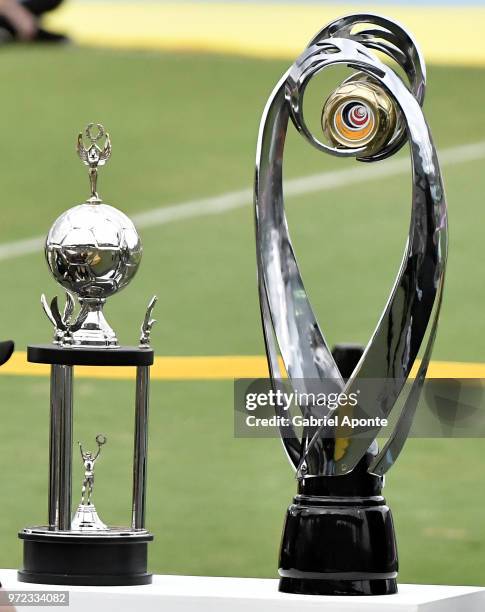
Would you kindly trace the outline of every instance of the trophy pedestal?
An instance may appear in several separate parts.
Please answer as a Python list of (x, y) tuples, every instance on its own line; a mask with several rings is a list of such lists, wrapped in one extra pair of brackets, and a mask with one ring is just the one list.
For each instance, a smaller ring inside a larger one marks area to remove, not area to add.
[(288, 510), (282, 541), (279, 572), (281, 576), (279, 590), (283, 592), (314, 595), (387, 595), (397, 592), (397, 553), (391, 512), (383, 498), (378, 496), (366, 498), (324, 497), (297, 495)]
[(154, 537), (147, 531), (136, 532), (128, 530), (111, 530), (102, 534), (98, 531), (90, 534), (73, 532), (53, 532), (45, 528), (24, 529), (18, 536), (24, 541), (23, 567), (18, 573), (18, 581), (23, 582), (45, 584), (103, 586), (115, 586), (148, 584), (152, 582), (152, 575), (147, 572), (147, 545)]
[(86, 504), (80, 503), (71, 522), (71, 529), (75, 531), (106, 531), (108, 528), (100, 519), (94, 505), (90, 503)]
[(387, 595), (396, 593), (398, 564), (397, 548), (391, 512), (381, 494), (383, 479), (367, 472), (367, 467), (372, 455), (370, 449), (353, 471), (345, 476), (329, 477), (323, 476), (306, 478), (300, 481), (298, 493), (287, 513), (281, 545), (279, 569), (281, 592), (316, 595)]

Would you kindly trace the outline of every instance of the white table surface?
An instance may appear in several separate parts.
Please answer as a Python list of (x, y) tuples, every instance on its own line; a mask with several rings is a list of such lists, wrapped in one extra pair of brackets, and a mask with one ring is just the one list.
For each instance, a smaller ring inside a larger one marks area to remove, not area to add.
[(278, 581), (261, 579), (175, 576), (154, 576), (152, 585), (128, 587), (69, 587), (27, 584), (17, 582), (16, 570), (0, 569), (0, 579), (5, 591), (68, 590), (70, 598), (69, 608), (50, 606), (18, 607), (17, 610), (67, 610), (71, 612), (95, 612), (100, 611), (137, 612), (280, 612), (320, 610), (330, 612), (485, 612), (485, 588), (452, 586), (400, 585), (398, 594), (388, 596), (356, 597), (303, 596), (278, 593)]

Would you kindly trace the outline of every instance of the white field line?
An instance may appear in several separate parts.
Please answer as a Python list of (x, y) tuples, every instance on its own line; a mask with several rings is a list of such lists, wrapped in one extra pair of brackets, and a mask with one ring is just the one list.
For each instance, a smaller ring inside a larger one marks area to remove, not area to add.
[[(363, 164), (354, 168), (321, 173), (285, 181), (284, 188), (285, 196), (297, 196), (334, 189), (346, 186), (400, 175), (410, 171), (410, 163), (408, 158), (401, 158), (374, 164)], [(174, 205), (168, 205), (131, 216), (137, 228), (148, 228), (186, 219), (219, 214), (249, 205), (253, 197), (252, 189), (245, 189), (216, 196), (194, 200)], [(441, 166), (460, 164), (485, 158), (485, 141), (448, 148), (438, 152)], [(45, 237), (41, 236), (0, 244), (0, 261), (35, 253), (42, 247)]]

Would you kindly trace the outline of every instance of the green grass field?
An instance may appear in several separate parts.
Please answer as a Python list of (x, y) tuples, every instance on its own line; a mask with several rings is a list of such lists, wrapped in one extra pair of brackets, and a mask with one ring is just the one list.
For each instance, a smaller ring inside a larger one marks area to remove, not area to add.
[[(44, 234), (58, 214), (87, 197), (87, 175), (73, 152), (77, 131), (89, 121), (101, 121), (110, 129), (114, 148), (113, 159), (101, 175), (100, 190), (106, 201), (130, 213), (251, 186), (259, 118), (268, 94), (285, 69), (286, 62), (195, 55), (122, 52), (80, 49), (47, 50), (20, 48), (4, 51), (0, 68), (3, 119), (0, 146), (2, 197), (0, 244)], [(283, 516), (296, 485), (278, 441), (235, 439), (233, 435), (233, 390), (231, 382), (156, 382), (152, 386), (148, 524), (157, 537), (151, 548), (151, 567), (155, 572), (275, 577)], [(252, 210), (249, 206), (223, 214), (183, 220), (142, 230), (145, 257), (138, 276), (124, 292), (112, 300), (106, 311), (122, 342), (134, 343), (148, 298), (155, 292), (160, 298), (153, 340), (158, 355), (250, 355), (263, 353), (256, 289)], [(288, 210), (295, 246), (322, 326), (330, 342), (368, 340), (388, 293), (401, 256), (409, 217), (410, 177), (401, 176), (288, 200)], [(394, 512), (400, 552), (400, 582), (485, 584), (485, 548), (483, 440), (411, 440), (387, 480), (386, 493)], [(474, 162), (449, 164), (444, 168), (450, 211), (451, 241), (446, 295), (434, 359), (483, 362), (485, 334), (483, 264), (485, 158)], [(21, 549), (15, 533), (23, 526), (46, 520), (48, 379), (4, 376), (0, 378), (2, 398), (1, 458), (0, 567), (18, 567)], [(130, 506), (133, 384), (126, 381), (79, 380), (76, 384), (76, 439), (91, 441), (100, 430), (110, 438), (97, 474), (96, 505), (106, 523), (128, 522)], [(485, 70), (431, 67), (425, 110), (439, 149), (479, 141)], [(20, 351), (30, 342), (48, 341), (52, 331), (40, 308), (39, 295), (58, 292), (40, 253), (0, 261), (0, 336), (13, 336)], [(291, 135), (287, 174), (293, 177), (355, 165), (318, 154), (297, 136)], [(81, 472), (75, 460), (74, 500)]]

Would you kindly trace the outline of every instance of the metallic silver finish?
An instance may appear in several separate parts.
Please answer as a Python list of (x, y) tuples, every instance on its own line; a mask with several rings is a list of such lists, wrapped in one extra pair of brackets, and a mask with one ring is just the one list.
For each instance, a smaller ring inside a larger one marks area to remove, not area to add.
[[(441, 299), (447, 250), (447, 211), (439, 165), (429, 130), (420, 107), (424, 98), (425, 66), (414, 41), (398, 24), (376, 15), (351, 15), (331, 23), (318, 34), (279, 82), (270, 97), (263, 114), (258, 141), (255, 186), (255, 207), (259, 294), (266, 347), (271, 375), (276, 385), (288, 384), (278, 362), (280, 354), (292, 388), (297, 392), (310, 393), (317, 386), (319, 392), (355, 392), (361, 380), (371, 378), (381, 382), (365, 386), (366, 392), (359, 396), (359, 408), (369, 417), (387, 417), (394, 407), (420, 351), (424, 349), (424, 356), (395, 431), (371, 467), (372, 472), (384, 474), (397, 458), (408, 432), (432, 349)], [(314, 315), (301, 277), (289, 234), (283, 203), (283, 162), (286, 132), (290, 118), (301, 135), (317, 149), (341, 157), (355, 156), (358, 161), (374, 162), (388, 157), (400, 149), (407, 139), (410, 145), (413, 186), (411, 223), (402, 263), (387, 303), (362, 358), (347, 382), (343, 380)], [(349, 80), (368, 78), (392, 98), (398, 111), (397, 128), (377, 152), (368, 148), (337, 148), (323, 142), (310, 132), (303, 114), (303, 100), (306, 87), (314, 75), (333, 65), (345, 65), (357, 71)], [(289, 426), (282, 434), (284, 446), (299, 478), (322, 475), (339, 475), (351, 472), (369, 448), (369, 437), (354, 437), (336, 453), (334, 446), (323, 443), (326, 439), (338, 437), (338, 432), (328, 428), (305, 429), (301, 440)], [(391, 67), (379, 60), (371, 49), (382, 51), (404, 70), (409, 80), (409, 88)], [(331, 412), (325, 407), (308, 406), (308, 413), (322, 418)], [(360, 24), (368, 24), (357, 33), (353, 29)], [(378, 427), (371, 435), (375, 438), (380, 433)], [(342, 416), (343, 412), (339, 407), (335, 414)]]
[(48, 520), (50, 529), (57, 530), (65, 530), (70, 528), (71, 522), (72, 459), (72, 428), (73, 424), (72, 417), (72, 366), (58, 365), (51, 365), (51, 407), (49, 485), (49, 497)]
[(94, 488), (95, 474), (95, 465), (98, 459), (103, 445), (107, 443), (107, 438), (103, 434), (99, 434), (95, 437), (98, 448), (96, 453), (83, 450), (82, 444), (78, 442), (79, 447), (84, 469), (84, 475), (81, 496), (81, 501), (71, 522), (71, 530), (88, 531), (104, 531), (108, 528), (101, 520), (92, 501), (92, 496)]
[[(102, 534), (99, 531), (77, 529), (79, 530), (73, 529), (63, 531), (57, 530), (54, 537), (61, 539), (64, 538), (78, 537), (82, 539), (86, 537), (98, 537), (102, 535), (104, 539), (106, 537), (116, 537), (121, 536), (135, 539), (145, 537), (151, 534), (146, 530), (140, 530), (134, 531), (130, 528), (126, 527), (108, 527)], [(53, 535), (48, 526), (42, 526), (25, 527), (22, 531), (26, 534)]]
[(71, 522), (71, 531), (80, 531), (84, 533), (95, 531), (96, 532), (104, 532), (108, 529), (107, 525), (103, 523), (98, 514), (95, 505), (91, 503), (87, 504), (80, 503), (77, 508)]
[(82, 531), (104, 531), (108, 528), (101, 520), (92, 501), (92, 496), (94, 488), (95, 474), (95, 466), (100, 454), (102, 446), (107, 443), (107, 437), (101, 433), (96, 436), (96, 441), (98, 448), (96, 453), (84, 450), (81, 443), (78, 442), (79, 447), (84, 469), (84, 475), (81, 496), (81, 501), (77, 509), (71, 522), (71, 529)]
[[(424, 103), (426, 83), (426, 69), (424, 60), (419, 48), (414, 39), (399, 23), (379, 15), (367, 13), (346, 15), (332, 22), (323, 28), (310, 42), (306, 51), (313, 50), (318, 54), (318, 48), (327, 46), (328, 52), (333, 53), (332, 43), (335, 38), (347, 39), (360, 43), (368, 49), (379, 51), (385, 55), (400, 68), (404, 71), (407, 78), (409, 88), (420, 106)], [(358, 157), (359, 161), (375, 161), (389, 157), (399, 150), (405, 143), (407, 139), (405, 122), (402, 115), (399, 120), (398, 129), (387, 145), (377, 155)], [(302, 123), (307, 136), (312, 136), (304, 121)], [(333, 148), (328, 149), (323, 145), (322, 149), (333, 154), (337, 154)], [(348, 79), (360, 78), (361, 74), (357, 73)], [(358, 63), (350, 66), (358, 69)], [(317, 145), (317, 141), (311, 144)]]
[(125, 287), (132, 279), (136, 273), (141, 260), (142, 250), (140, 239), (131, 220), (119, 210), (105, 204), (86, 204), (74, 207), (62, 214), (54, 223), (47, 237), (45, 250), (47, 262), (55, 280), (69, 291), (78, 296), (82, 311), (83, 323), (80, 329), (72, 334), (73, 344), (79, 346), (114, 346), (118, 344), (115, 334), (104, 318), (102, 310), (107, 297), (113, 295)]
[[(88, 201), (92, 203), (98, 203), (102, 201), (97, 192), (97, 170), (98, 166), (102, 166), (107, 162), (111, 155), (112, 150), (110, 137), (101, 124), (96, 124), (96, 131), (93, 123), (89, 123), (84, 132), (79, 133), (77, 143), (77, 152), (83, 163), (89, 167), (89, 173), (91, 192), (91, 196)], [(85, 137), (89, 142), (87, 149), (84, 142)], [(102, 149), (97, 143), (104, 140)]]
[(50, 388), (50, 422), (49, 445), (49, 473), (48, 506), (48, 518), (49, 528), (53, 530), (58, 529), (59, 505), (59, 450), (60, 428), (60, 405), (57, 399), (56, 391), (59, 383), (58, 378), (58, 366), (51, 365)]
[[(116, 349), (119, 345), (116, 335), (104, 317), (103, 307), (107, 299), (125, 287), (137, 272), (142, 253), (140, 238), (131, 220), (120, 211), (102, 202), (97, 190), (97, 174), (99, 167), (105, 164), (111, 155), (111, 141), (103, 126), (90, 124), (78, 138), (77, 145), (78, 154), (89, 170), (91, 194), (87, 201), (66, 211), (53, 224), (46, 239), (45, 250), (46, 259), (54, 278), (66, 291), (65, 305), (61, 306), (57, 297), (50, 300), (41, 295), (41, 304), (45, 314), (54, 328), (53, 343), (63, 350), (51, 351), (56, 361), (58, 353), (63, 357), (75, 348), (96, 347), (94, 362), (103, 362), (104, 349)], [(81, 499), (73, 516), (71, 511), (72, 499), (73, 366), (52, 365), (51, 370), (48, 525), (24, 529), (22, 533), (53, 536), (49, 540), (78, 537), (81, 546), (85, 537), (114, 538), (122, 537), (149, 540), (152, 536), (144, 529), (147, 456), (147, 428), (149, 404), (149, 366), (137, 368), (134, 442), (132, 527), (109, 527), (100, 519), (93, 501), (95, 467), (107, 438), (102, 434), (96, 435), (97, 451), (91, 453), (78, 443), (84, 470)], [(155, 321), (151, 316), (157, 299), (155, 295), (149, 302), (141, 328), (140, 348), (150, 349), (150, 334)], [(82, 361), (74, 358), (83, 351), (74, 351), (73, 364)]]
[(47, 262), (56, 281), (64, 287), (84, 300), (89, 299), (104, 299), (120, 291), (131, 281), (137, 270), (141, 259), (141, 243), (133, 223), (124, 213), (106, 204), (89, 204), (85, 203), (74, 207), (65, 212), (55, 221), (48, 234), (46, 242), (46, 254)]
[(84, 476), (81, 497), (81, 504), (84, 506), (86, 494), (87, 496), (87, 505), (91, 505), (91, 500), (94, 487), (94, 483), (95, 473), (94, 475), (95, 466), (100, 454), (102, 446), (107, 443), (107, 438), (103, 434), (98, 434), (96, 440), (98, 448), (97, 452), (93, 454), (92, 452), (83, 450), (81, 442), (78, 443), (84, 468)]
[(135, 422), (134, 441), (133, 487), (132, 508), (132, 528), (137, 530), (144, 529), (145, 523), (146, 503), (145, 505), (146, 485), (147, 455), (148, 437), (149, 388), (150, 378), (150, 372), (149, 367), (145, 366), (137, 366), (136, 385)]
[[(78, 141), (78, 153), (85, 164), (89, 166), (92, 194), (88, 201), (64, 212), (53, 224), (48, 234), (45, 245), (46, 260), (55, 280), (66, 289), (78, 297), (81, 308), (78, 321), (82, 319), (82, 325), (68, 337), (74, 346), (118, 347), (117, 336), (105, 319), (103, 309), (106, 299), (124, 288), (136, 274), (142, 255), (141, 241), (131, 220), (119, 210), (102, 202), (96, 190), (97, 167), (106, 162), (111, 153), (111, 143), (103, 127), (98, 124), (98, 134), (94, 136), (92, 123), (86, 130), (91, 142), (90, 147), (85, 148), (80, 134)], [(95, 143), (101, 135), (106, 140), (103, 150)], [(57, 334), (54, 342), (60, 342)]]
[(141, 333), (139, 343), (139, 348), (150, 348), (150, 338), (152, 327), (156, 323), (156, 319), (152, 319), (152, 313), (156, 303), (158, 299), (157, 296), (153, 296), (148, 305), (144, 320), (141, 326)]
[(81, 310), (75, 318), (73, 318), (75, 300), (71, 293), (66, 291), (66, 303), (62, 315), (59, 309), (57, 296), (53, 298), (49, 306), (44, 294), (41, 295), (41, 303), (44, 311), (48, 319), (54, 326), (54, 336), (53, 343), (60, 346), (67, 346), (73, 344), (73, 333), (79, 330), (86, 319), (88, 314), (85, 310)]

